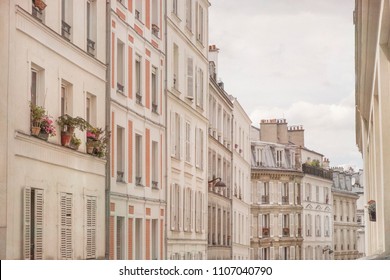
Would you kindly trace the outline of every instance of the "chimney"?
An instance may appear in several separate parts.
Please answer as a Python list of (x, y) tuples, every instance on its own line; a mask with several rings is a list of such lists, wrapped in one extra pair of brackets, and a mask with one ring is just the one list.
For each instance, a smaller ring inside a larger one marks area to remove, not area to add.
[(322, 167), (325, 169), (329, 170), (330, 164), (329, 159), (328, 158), (324, 158), (323, 161)]
[(209, 56), (208, 54), (209, 60), (209, 68), (210, 76), (215, 80), (217, 80), (218, 74), (218, 57), (219, 49), (215, 46), (217, 45), (210, 45), (209, 48)]
[(277, 143), (277, 124), (276, 119), (267, 119), (269, 120), (263, 119), (260, 123), (260, 140), (263, 141), (268, 142)]
[(304, 147), (304, 130), (302, 125), (298, 125), (300, 126), (292, 126), (288, 127), (288, 138), (289, 142), (290, 142), (301, 147)]
[(278, 143), (283, 144), (288, 144), (288, 131), (286, 119), (278, 119), (277, 122), (277, 131)]

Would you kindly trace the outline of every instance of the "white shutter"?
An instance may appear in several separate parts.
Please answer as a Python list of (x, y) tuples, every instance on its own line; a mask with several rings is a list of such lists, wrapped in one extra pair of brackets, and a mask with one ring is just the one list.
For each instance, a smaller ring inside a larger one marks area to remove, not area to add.
[(283, 260), (284, 259), (283, 252), (283, 247), (281, 246), (279, 246), (279, 260)]
[(294, 214), (289, 214), (289, 218), (290, 226), (289, 224), (290, 232), (290, 237), (294, 237)]
[(60, 259), (72, 259), (72, 194), (65, 193), (61, 193), (60, 196)]
[(193, 68), (193, 59), (189, 57), (187, 60), (187, 97), (193, 99), (194, 93), (193, 95), (194, 88), (194, 84), (193, 86), (194, 81)]
[(254, 227), (255, 229), (254, 224), (253, 214), (250, 214), (250, 238), (253, 238), (254, 234)]
[(282, 189), (283, 185), (282, 182), (278, 182), (277, 193), (277, 198), (278, 204), (282, 204)]
[(175, 140), (175, 115), (171, 110), (170, 115), (170, 133), (171, 151), (171, 156), (175, 156), (176, 151)]
[(34, 204), (35, 202), (34, 209), (35, 214), (34, 233), (34, 237), (35, 241), (34, 246), (34, 255), (35, 259), (39, 260), (43, 259), (43, 228), (44, 224), (43, 213), (44, 200), (43, 196), (44, 194), (42, 189), (35, 189), (34, 192), (35, 193), (34, 198)]
[(170, 215), (171, 219), (170, 221), (171, 225), (171, 230), (175, 230), (175, 223), (176, 225), (175, 218), (176, 213), (175, 210), (175, 183), (172, 183), (171, 186), (171, 195), (170, 199), (171, 207)]
[(299, 216), (300, 215), (296, 214), (294, 216), (295, 222), (294, 220), (295, 230), (295, 235), (296, 237), (300, 236), (298, 234), (298, 228), (299, 222), (298, 218), (299, 220)]
[(258, 258), (256, 259), (261, 260), (263, 259), (262, 253), (263, 249), (262, 248), (258, 248)]
[(23, 225), (24, 247), (23, 246), (24, 258), (26, 260), (31, 258), (31, 188), (27, 186), (24, 190), (24, 221)]
[(191, 211), (190, 216), (190, 227), (192, 233), (194, 230), (194, 215), (195, 209), (193, 200), (194, 200), (193, 196), (193, 192), (194, 191), (190, 190), (190, 206), (191, 210), (189, 211)]
[(184, 231), (188, 231), (188, 217), (189, 219), (188, 211), (189, 207), (188, 202), (187, 188), (184, 188), (183, 195), (183, 205), (184, 227)]
[(269, 184), (269, 192), (270, 200), (270, 204), (274, 204), (276, 202), (275, 198), (275, 194), (274, 183), (270, 181)]
[(290, 260), (295, 260), (296, 259), (295, 256), (295, 248), (296, 247), (292, 246), (290, 248)]
[(294, 204), (294, 183), (290, 182), (289, 183), (289, 203), (290, 205)]
[(278, 223), (274, 223), (275, 216), (274, 214), (270, 214), (270, 237), (274, 237), (275, 228), (277, 224)]
[(202, 212), (201, 221), (201, 230), (203, 234), (205, 231), (205, 225), (204, 220), (205, 220), (204, 218), (206, 213), (205, 208), (205, 196), (202, 192), (201, 195), (201, 205), (202, 209), (201, 214)]
[(283, 215), (280, 213), (279, 212), (278, 219), (278, 223), (279, 237), (282, 237), (283, 235), (283, 230), (282, 223)]
[(259, 214), (258, 217), (258, 237), (260, 237), (261, 239), (262, 235), (262, 227), (263, 229), (262, 223), (262, 219), (263, 215), (261, 214)]
[(178, 202), (179, 210), (178, 212), (179, 226), (179, 230), (180, 232), (183, 228), (183, 200), (181, 199), (181, 195), (182, 189), (180, 185), (177, 185), (178, 199), (179, 197)]
[(256, 192), (257, 200), (257, 204), (260, 204), (258, 205), (262, 204), (262, 198), (261, 200), (262, 193), (262, 189), (261, 187), (262, 183), (261, 181), (257, 181), (256, 184), (256, 188), (257, 194)]
[(87, 196), (86, 201), (87, 218), (86, 225), (86, 257), (87, 259), (91, 259), (96, 258), (96, 211), (97, 207), (96, 203), (96, 197), (91, 196)]
[(272, 247), (274, 246), (270, 247), (270, 260), (275, 260), (275, 256), (273, 255), (275, 255), (274, 251), (274, 247)]
[(264, 193), (264, 182), (260, 181), (257, 183), (259, 183), (258, 188), (259, 186), (259, 192), (258, 190), (259, 195), (259, 199), (260, 203), (258, 204), (265, 204), (267, 203), (262, 203), (262, 196)]
[(184, 146), (185, 138), (185, 134), (182, 132), (185, 132), (185, 128), (183, 124), (184, 123), (183, 119), (179, 114), (179, 127), (180, 125), (179, 132), (180, 130), (179, 137), (179, 144), (178, 142), (180, 156), (179, 159), (182, 160), (184, 159), (184, 149), (183, 149), (185, 145)]

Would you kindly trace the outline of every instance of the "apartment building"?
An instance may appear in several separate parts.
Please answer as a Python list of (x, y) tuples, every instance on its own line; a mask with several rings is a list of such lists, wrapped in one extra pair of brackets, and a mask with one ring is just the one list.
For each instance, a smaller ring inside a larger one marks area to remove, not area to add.
[(366, 199), (364, 191), (364, 187), (362, 184), (364, 181), (363, 170), (361, 169), (358, 171), (352, 173), (352, 191), (358, 195), (359, 197), (356, 203), (356, 220), (358, 224), (357, 235), (357, 249), (359, 254), (359, 258), (362, 257), (366, 257), (365, 230), (365, 221), (364, 216)]
[[(333, 217), (332, 194), (331, 190), (333, 182), (332, 172), (329, 169), (329, 160), (323, 157), (323, 155), (305, 148), (300, 148), (301, 158), (303, 162), (302, 169), (304, 176), (302, 180), (302, 185), (303, 227), (303, 259), (310, 260), (324, 260), (333, 259)], [(291, 129), (295, 129), (293, 126)]]
[(260, 129), (252, 127), (251, 132), (251, 163), (252, 167), (251, 176), (252, 189), (251, 194), (251, 224), (250, 235), (252, 254), (250, 259), (276, 260), (302, 259), (302, 244), (303, 240), (302, 231), (302, 180), (303, 174), (301, 170), (298, 147), (290, 143), (286, 119), (261, 120)]
[(99, 150), (100, 154), (89, 154), (87, 150), (87, 132), (77, 128), (71, 135), (81, 145), (77, 149), (68, 142), (61, 142), (64, 127), (60, 127), (56, 122), (60, 116), (79, 117), (80, 124), (87, 122), (95, 128), (105, 129), (106, 33), (106, 7), (104, 1), (46, 1), (46, 5), (37, 1), (10, 0), (0, 2), (0, 34), (2, 45), (0, 56), (3, 65), (0, 77), (1, 112), (0, 155), (0, 259), (101, 259), (105, 257), (105, 165), (104, 150)]
[[(390, 60), (389, 56), (390, 12), (390, 0), (356, 0), (354, 13), (356, 57), (355, 61), (356, 81), (356, 139), (357, 145), (363, 157), (364, 183), (366, 199), (365, 203), (366, 245), (367, 258), (372, 258), (386, 256), (390, 254), (390, 206), (390, 175), (388, 171), (390, 164), (390, 150), (387, 145), (389, 138), (389, 101), (390, 90), (389, 85), (389, 68)], [(368, 202), (372, 205), (376, 217), (375, 221), (369, 219)]]
[(154, 0), (144, 1), (140, 0), (130, 1), (119, 0), (111, 1), (110, 28), (110, 105), (111, 143), (110, 170), (110, 186), (109, 259), (143, 259), (148, 260), (165, 259), (165, 220), (166, 208), (165, 155), (165, 97), (164, 92), (165, 66), (164, 7), (166, 1)]
[(167, 2), (167, 36), (166, 41), (167, 50), (166, 54), (167, 58), (166, 86), (167, 104), (166, 110), (167, 116), (167, 183), (167, 233), (167, 259), (207, 259), (207, 207), (208, 175), (207, 168), (208, 138), (207, 134), (208, 128), (207, 100), (208, 76), (208, 10), (210, 3), (206, 0), (188, 0), (184, 1), (171, 0)]
[(224, 90), (222, 82), (218, 82), (218, 55), (219, 49), (214, 45), (209, 46), (209, 67), (208, 114), (209, 123), (208, 134), (208, 223), (208, 252), (207, 256), (209, 260), (226, 259), (232, 259), (232, 162), (233, 158), (232, 151), (232, 134), (233, 104), (228, 95)]
[(247, 229), (249, 229), (251, 223), (250, 219), (251, 185), (250, 181), (251, 171), (250, 148), (250, 133), (251, 121), (236, 98), (230, 95), (233, 105), (232, 129), (233, 133), (232, 146), (233, 164), (232, 181), (234, 185), (232, 191), (232, 206), (233, 216), (232, 221), (233, 244), (233, 259), (245, 260), (250, 258), (250, 234)]
[(334, 251), (334, 260), (345, 260), (356, 259), (360, 256), (357, 249), (357, 236), (358, 224), (356, 218), (357, 200), (359, 196), (352, 191), (352, 174), (343, 170), (342, 168), (332, 168), (333, 178), (332, 193), (333, 199), (334, 231), (333, 237)]

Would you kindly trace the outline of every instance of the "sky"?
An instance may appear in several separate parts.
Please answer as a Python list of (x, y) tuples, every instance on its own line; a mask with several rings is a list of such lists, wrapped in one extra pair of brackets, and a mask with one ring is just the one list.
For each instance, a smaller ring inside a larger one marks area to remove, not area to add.
[(320, 153), (329, 158), (331, 166), (351, 166), (362, 169), (362, 158), (355, 141), (354, 56), (354, 29), (353, 20), (354, 0), (210, 0), (209, 17), (209, 45), (215, 45), (220, 49), (218, 57), (218, 76), (224, 83), (225, 90), (238, 99), (252, 121), (252, 125), (259, 127), (260, 119), (285, 118), (289, 125), (303, 125), (305, 132), (305, 147)]

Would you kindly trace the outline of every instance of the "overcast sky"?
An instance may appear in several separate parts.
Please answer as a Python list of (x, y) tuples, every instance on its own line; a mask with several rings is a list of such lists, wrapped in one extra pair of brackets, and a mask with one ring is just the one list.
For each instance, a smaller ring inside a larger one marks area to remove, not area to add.
[(219, 49), (219, 76), (224, 83), (225, 90), (237, 98), (251, 119), (254, 126), (258, 127), (261, 119), (276, 118), (286, 118), (288, 125), (303, 125), (305, 130), (305, 146), (322, 154), (330, 159), (331, 166), (348, 165), (362, 168), (362, 160), (355, 143), (354, 78), (354, 29), (353, 20), (354, 0), (211, 0), (209, 20), (209, 44), (215, 44)]

